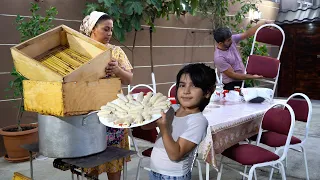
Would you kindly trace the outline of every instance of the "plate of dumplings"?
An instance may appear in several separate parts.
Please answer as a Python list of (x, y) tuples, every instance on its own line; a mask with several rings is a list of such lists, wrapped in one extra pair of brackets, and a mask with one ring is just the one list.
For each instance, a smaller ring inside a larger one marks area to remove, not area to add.
[(156, 93), (148, 92), (145, 96), (143, 92), (138, 93), (140, 94), (133, 94), (135, 95), (130, 94), (126, 95), (122, 94), (117, 94), (118, 98), (111, 102), (109, 102), (105, 105), (101, 107), (97, 114), (99, 118), (100, 122), (106, 126), (114, 128), (130, 128), (142, 126), (153, 122), (161, 117), (161, 112), (167, 112), (170, 107), (171, 107), (171, 103), (169, 99), (161, 93)]

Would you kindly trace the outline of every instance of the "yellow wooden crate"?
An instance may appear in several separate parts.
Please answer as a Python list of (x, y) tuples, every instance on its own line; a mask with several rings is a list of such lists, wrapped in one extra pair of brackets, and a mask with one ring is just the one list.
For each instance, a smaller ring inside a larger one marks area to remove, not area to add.
[(106, 76), (105, 68), (111, 59), (112, 53), (111, 49), (104, 45), (64, 25), (62, 25), (33, 38), (11, 48), (11, 52), (14, 62), (14, 64), (18, 72), (30, 80), (44, 81), (61, 82), (90, 81), (95, 81)]
[(76, 82), (54, 82), (42, 81), (24, 80), (23, 83), (24, 93), (23, 91), (24, 99), (24, 106), (25, 110), (29, 111), (36, 112), (47, 115), (60, 116), (67, 116), (85, 114), (91, 111), (99, 110), (101, 106), (117, 98), (117, 94), (121, 92), (121, 81), (117, 78), (111, 78), (109, 79), (102, 79), (95, 81), (88, 82), (84, 81)]

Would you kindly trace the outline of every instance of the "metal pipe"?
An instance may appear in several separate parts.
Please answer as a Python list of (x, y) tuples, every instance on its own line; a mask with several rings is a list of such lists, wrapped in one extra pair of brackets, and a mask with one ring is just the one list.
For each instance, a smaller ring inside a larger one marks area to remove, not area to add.
[(137, 30), (135, 30), (134, 38), (133, 42), (133, 46), (131, 51), (132, 55), (132, 65), (134, 68), (134, 50), (136, 42), (136, 40)]
[(151, 25), (149, 30), (150, 34), (149, 32), (150, 36), (150, 53), (151, 67), (151, 71), (153, 74), (154, 71), (153, 62), (153, 58), (152, 47), (153, 49), (152, 42), (152, 38), (153, 40), (152, 35), (153, 31)]
[(31, 180), (34, 180), (33, 175), (33, 161), (32, 163), (33, 160), (32, 153), (33, 152), (29, 151), (30, 159), (30, 172)]

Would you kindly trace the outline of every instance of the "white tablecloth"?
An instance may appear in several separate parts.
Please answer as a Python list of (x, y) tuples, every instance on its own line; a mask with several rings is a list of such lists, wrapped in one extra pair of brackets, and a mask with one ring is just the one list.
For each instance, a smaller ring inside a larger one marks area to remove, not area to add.
[(262, 119), (263, 115), (269, 107), (276, 103), (285, 103), (285, 100), (275, 100), (271, 103), (266, 103), (258, 104), (241, 102), (243, 103), (220, 103), (212, 102), (207, 106), (203, 112), (209, 123), (207, 131), (207, 135), (203, 142), (200, 144), (198, 152), (203, 155), (203, 159), (217, 168), (215, 156), (216, 154), (220, 154), (222, 152), (226, 149), (237, 143), (246, 139), (257, 133)]

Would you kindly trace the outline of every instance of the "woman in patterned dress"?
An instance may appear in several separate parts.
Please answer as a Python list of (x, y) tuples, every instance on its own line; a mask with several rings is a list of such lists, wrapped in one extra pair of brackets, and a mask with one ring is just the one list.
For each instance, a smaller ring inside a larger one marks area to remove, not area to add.
[[(109, 42), (112, 36), (113, 26), (113, 22), (112, 18), (108, 15), (102, 12), (93, 11), (90, 15), (85, 17), (80, 27), (80, 32), (90, 37), (95, 40), (100, 42), (104, 44), (112, 49), (112, 57), (118, 57), (111, 60), (111, 61), (106, 68), (106, 73), (107, 77), (115, 76), (120, 78), (123, 85), (127, 85), (131, 83), (133, 75), (131, 71), (132, 67), (126, 55), (123, 50), (119, 47), (109, 44)], [(123, 158), (106, 163), (96, 167), (85, 169), (88, 174), (98, 177), (100, 173), (106, 172), (109, 180), (120, 180), (124, 159)], [(129, 149), (128, 135), (128, 131), (125, 129), (118, 129), (107, 127), (106, 130), (106, 138), (108, 146), (115, 146), (121, 148)], [(130, 157), (125, 158), (126, 162), (130, 161)]]

